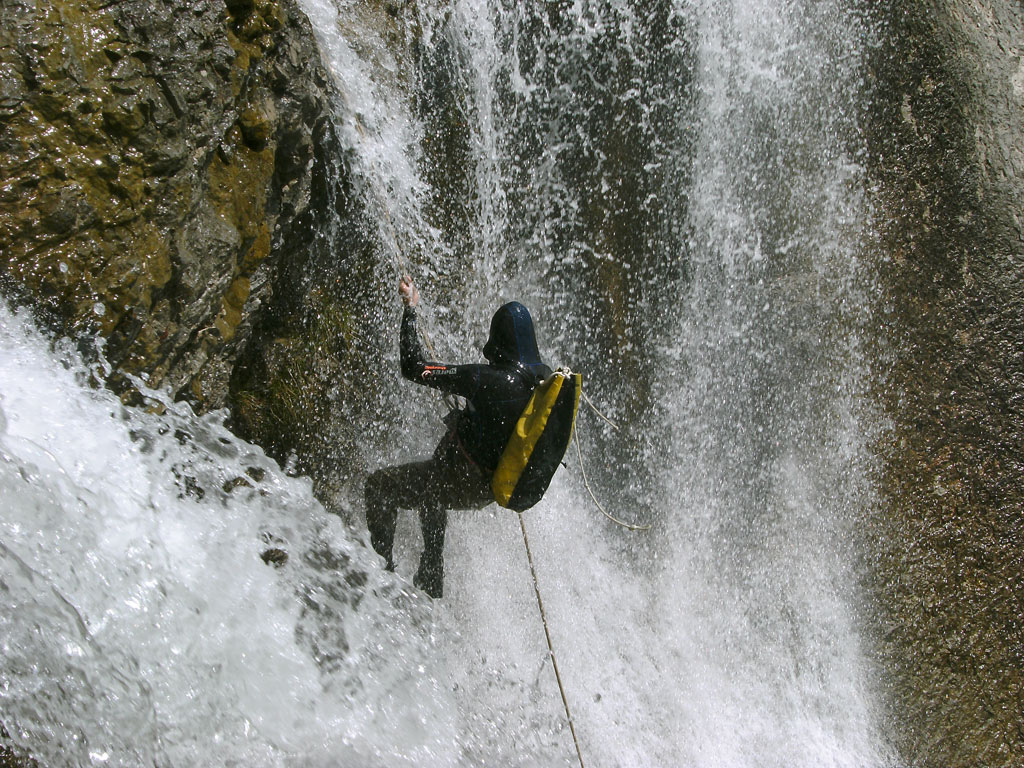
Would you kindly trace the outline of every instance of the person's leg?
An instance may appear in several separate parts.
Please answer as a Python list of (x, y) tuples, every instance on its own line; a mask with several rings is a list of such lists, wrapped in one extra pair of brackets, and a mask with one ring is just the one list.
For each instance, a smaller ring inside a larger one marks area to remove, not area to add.
[(386, 562), (387, 570), (394, 570), (393, 553), (393, 542), (399, 509), (419, 509), (423, 501), (425, 492), (429, 493), (432, 477), (435, 473), (432, 460), (384, 468), (371, 474), (366, 482), (364, 494), (366, 520), (373, 548)]
[(443, 597), (443, 585), (444, 573), (443, 554), (448, 511), (442, 507), (429, 506), (420, 508), (419, 514), (424, 547), (420, 560), (420, 564), (413, 580), (414, 585), (423, 590), (433, 598)]
[(430, 499), (436, 499), (435, 503), (424, 502), (420, 505), (419, 511), (424, 547), (417, 572), (413, 584), (434, 598), (443, 597), (444, 565), (443, 554), (448, 513), (452, 509), (480, 509), (488, 505), (493, 499), (488, 481), (465, 458), (451, 441), (443, 441), (435, 452), (432, 470), (429, 480), (432, 490)]

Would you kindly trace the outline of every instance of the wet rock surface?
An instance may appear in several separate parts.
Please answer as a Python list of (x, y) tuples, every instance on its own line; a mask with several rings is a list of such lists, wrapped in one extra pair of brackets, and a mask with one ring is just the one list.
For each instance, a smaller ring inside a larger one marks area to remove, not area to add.
[(885, 460), (875, 585), (883, 625), (878, 643), (890, 690), (892, 735), (909, 766), (1014, 766), (1024, 763), (1024, 491), (1020, 478), (1024, 472), (1024, 233), (1024, 8), (1017, 2), (974, 3), (966, 0), (939, 2), (891, 2), (884, 5), (884, 43), (872, 64), (876, 97), (869, 126), (883, 251), (880, 337), (881, 394), (892, 428), (879, 450)]
[[(0, 6), (0, 266), (4, 287), (42, 310), (57, 330), (87, 339), (97, 332), (108, 340), (106, 357), (122, 373), (139, 374), (190, 399), (200, 411), (230, 405), (234, 430), (281, 460), (294, 454), (324, 492), (325, 478), (358, 478), (363, 470), (352, 461), (377, 388), (396, 378), (380, 364), (382, 286), (368, 284), (380, 258), (355, 188), (349, 186), (331, 120), (333, 96), (307, 21), (292, 1), (8, 0)], [(882, 503), (872, 535), (879, 659), (887, 681), (893, 739), (912, 766), (1008, 766), (1024, 764), (1024, 484), (1024, 13), (1019, 1), (885, 0), (870, 11), (884, 23), (870, 70), (875, 97), (868, 118), (881, 261), (878, 392), (892, 427), (878, 447), (883, 460)], [(437, 123), (436, 186), (458, 188), (465, 139), (457, 122)], [(631, 231), (644, 214), (620, 205), (586, 220), (601, 236)], [(599, 306), (613, 338), (629, 338), (630, 324)], [(365, 3), (359, 13), (396, 17), (398, 5)], [(445, 117), (446, 84), (438, 82), (433, 110)], [(461, 211), (438, 206), (445, 218), (461, 220)], [(323, 232), (321, 222), (338, 220), (339, 231)], [(613, 136), (612, 147), (639, 142)], [(330, 413), (347, 424), (326, 427)], [(452, 236), (468, 244), (468, 229)]]
[[(393, 308), (392, 288), (377, 281), (381, 246), (338, 137), (339, 91), (325, 67), (308, 19), (294, 0), (159, 1), (15, 0), (0, 7), (0, 279), (5, 295), (31, 307), (56, 333), (79, 339), (88, 348), (99, 335), (112, 372), (107, 381), (129, 402), (139, 402), (134, 376), (189, 401), (198, 412), (227, 407), (232, 429), (296, 471), (312, 475), (327, 505), (332, 490), (362, 479), (360, 414), (379, 408), (378, 392), (365, 382), (396, 378), (382, 371), (381, 337), (391, 317), (381, 307)], [(415, 5), (369, 1), (350, 8), (337, 19), (373, 50), (403, 61), (411, 59), (416, 40)]]
[(282, 261), (306, 247), (311, 237), (291, 225), (314, 205), (315, 148), (329, 131), (330, 89), (305, 17), (290, 0), (230, 0), (226, 3), (69, 0), (51, 3), (14, 0), (0, 7), (0, 244), (2, 276), (64, 332), (83, 337), (97, 331), (108, 340), (106, 356), (119, 371), (147, 375), (152, 384), (172, 387), (204, 409), (224, 405), (233, 361), (272, 292), (271, 276)]

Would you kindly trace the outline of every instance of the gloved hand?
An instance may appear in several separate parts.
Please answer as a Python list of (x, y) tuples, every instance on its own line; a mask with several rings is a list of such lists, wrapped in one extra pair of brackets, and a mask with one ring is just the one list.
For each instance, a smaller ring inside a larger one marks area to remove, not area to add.
[(418, 291), (410, 276), (406, 275), (400, 281), (398, 292), (402, 300), (405, 305), (414, 307), (418, 305), (419, 299)]

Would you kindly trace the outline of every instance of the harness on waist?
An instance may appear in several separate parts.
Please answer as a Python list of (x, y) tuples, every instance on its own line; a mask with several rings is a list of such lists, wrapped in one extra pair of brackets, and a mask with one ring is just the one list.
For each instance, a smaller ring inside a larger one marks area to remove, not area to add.
[(498, 461), (491, 479), (492, 490), (498, 505), (518, 511), (524, 511), (539, 502), (547, 489), (572, 437), (582, 384), (582, 376), (565, 369), (559, 369), (537, 385)]

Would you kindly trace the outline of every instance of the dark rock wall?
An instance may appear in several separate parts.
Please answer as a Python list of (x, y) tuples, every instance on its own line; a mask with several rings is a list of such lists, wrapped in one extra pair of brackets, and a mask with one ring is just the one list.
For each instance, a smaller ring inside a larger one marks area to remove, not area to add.
[[(151, 386), (168, 388), (200, 411), (228, 407), (234, 431), (312, 477), (326, 505), (341, 487), (362, 482), (366, 423), (381, 423), (381, 393), (396, 376), (385, 364), (382, 337), (395, 338), (391, 284), (383, 301), (381, 240), (352, 184), (350, 158), (339, 141), (335, 119), (340, 96), (325, 69), (308, 19), (292, 0), (11, 0), (0, 5), (0, 281), (6, 294), (37, 309), (56, 332), (87, 340), (97, 333), (107, 340), (105, 355), (115, 370), (108, 383), (123, 390), (126, 401), (138, 399), (126, 374), (144, 375)], [(350, 7), (349, 23), (371, 46), (390, 46), (401, 61), (411, 60), (418, 32), (414, 5), (370, 1)]]
[[(391, 319), (383, 312), (378, 243), (352, 188), (331, 120), (333, 95), (305, 17), (291, 0), (5, 0), (0, 6), (0, 275), (6, 291), (34, 305), (61, 332), (87, 338), (97, 331), (108, 340), (107, 357), (115, 366), (187, 397), (201, 410), (229, 405), (234, 429), (281, 459), (294, 454), (324, 492), (364, 473), (355, 457), (366, 425), (384, 422), (377, 389), (394, 385), (395, 371), (383, 369), (380, 341)], [(885, 467), (873, 565), (880, 660), (888, 687), (893, 738), (911, 766), (1012, 766), (1024, 764), (1024, 276), (1024, 15), (1020, 0), (886, 0), (864, 5), (881, 21), (880, 45), (869, 64), (875, 95), (868, 118), (881, 269), (878, 393), (892, 426), (879, 446)], [(446, 141), (425, 151), (440, 189), (459, 189), (459, 125), (433, 126)], [(359, 12), (401, 23), (402, 6), (367, 2)], [(606, 215), (632, 215), (629, 199)], [(462, 222), (461, 211), (439, 207), (443, 217)], [(469, 239), (458, 223), (451, 236), (456, 245)], [(441, 102), (423, 120), (448, 114)]]
[(331, 112), (327, 81), (305, 17), (290, 0), (165, 1), (137, 0), (11, 0), (0, 5), (0, 274), (62, 331), (82, 336), (96, 330), (108, 339), (107, 357), (119, 370), (147, 374), (153, 384), (170, 386), (204, 409), (225, 405), (232, 363), (273, 290), (271, 277), (282, 261), (306, 248), (312, 237), (290, 225), (313, 204), (314, 148), (324, 143)]
[(876, 95), (869, 126), (882, 252), (883, 305), (880, 311), (880, 393), (893, 428), (879, 449), (886, 461), (875, 576), (882, 623), (879, 646), (890, 692), (892, 735), (910, 766), (1024, 766), (1024, 474), (1024, 7), (1016, 0), (1001, 2), (891, 0), (876, 7), (884, 22), (883, 45), (871, 63)]

